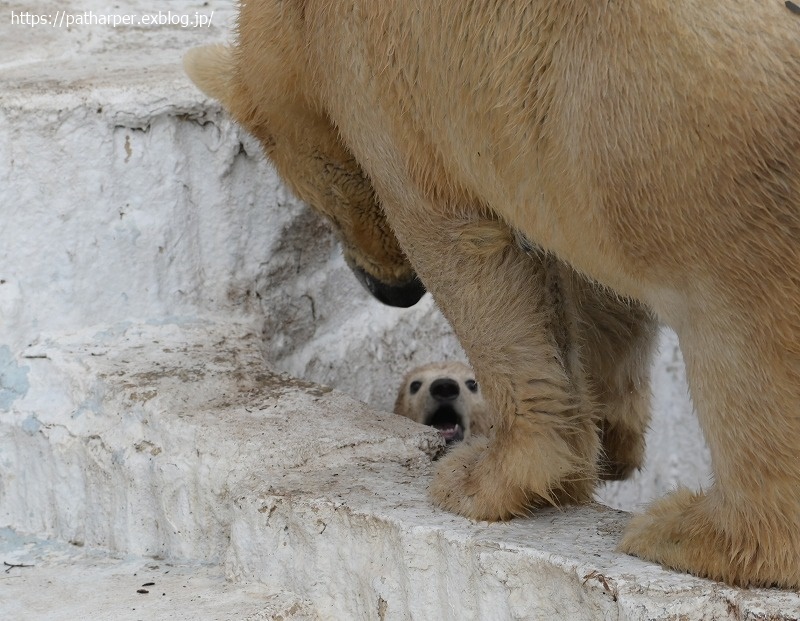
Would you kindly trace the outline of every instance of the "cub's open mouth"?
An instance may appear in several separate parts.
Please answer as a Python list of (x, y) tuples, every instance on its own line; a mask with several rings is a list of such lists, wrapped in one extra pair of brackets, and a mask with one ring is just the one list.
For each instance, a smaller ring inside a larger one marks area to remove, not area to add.
[(449, 444), (460, 441), (464, 439), (464, 424), (462, 416), (454, 409), (448, 405), (443, 405), (426, 417), (424, 424), (431, 426), (437, 429), (444, 438), (447, 444)]

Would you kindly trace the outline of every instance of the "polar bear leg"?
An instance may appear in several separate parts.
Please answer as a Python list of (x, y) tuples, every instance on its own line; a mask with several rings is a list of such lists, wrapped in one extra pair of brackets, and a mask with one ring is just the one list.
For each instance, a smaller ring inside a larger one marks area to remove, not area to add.
[[(596, 413), (587, 392), (577, 341), (577, 320), (569, 304), (559, 261), (546, 255), (529, 256), (514, 243), (513, 233), (504, 223), (476, 211), (429, 208), (423, 218), (410, 218), (393, 224), (401, 239), (412, 240), (414, 265), (455, 330), (470, 359), (493, 416), (494, 426), (490, 439), (470, 439), (440, 460), (430, 492), (438, 505), (471, 518), (496, 520), (526, 513), (532, 506), (590, 500), (597, 480), (596, 468), (600, 444)], [(415, 196), (417, 207), (424, 198)]]
[(598, 410), (602, 448), (598, 470), (599, 478), (606, 480), (624, 480), (643, 465), (645, 449), (645, 435), (651, 416), (650, 370), (658, 333), (658, 322), (654, 314), (640, 303), (623, 297), (573, 272), (570, 281), (572, 305), (578, 318), (581, 353), (590, 393)]
[(706, 492), (695, 494), (681, 489), (655, 502), (644, 515), (634, 518), (622, 539), (621, 550), (677, 569), (739, 585), (800, 587), (800, 462), (797, 451), (800, 444), (800, 366), (796, 339), (791, 338), (794, 324), (791, 312), (787, 324), (777, 324), (782, 314), (765, 305), (769, 312), (759, 313), (759, 301), (750, 299), (736, 305), (732, 300), (695, 318), (679, 332), (694, 402), (712, 457), (715, 481)]

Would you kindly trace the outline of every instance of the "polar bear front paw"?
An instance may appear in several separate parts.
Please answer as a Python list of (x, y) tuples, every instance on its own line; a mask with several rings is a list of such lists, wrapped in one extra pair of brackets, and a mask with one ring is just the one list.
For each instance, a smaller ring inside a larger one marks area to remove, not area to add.
[(531, 498), (520, 486), (512, 484), (498, 472), (497, 464), (493, 458), (489, 439), (482, 437), (473, 437), (451, 451), (438, 463), (430, 489), (430, 494), (435, 504), (442, 508), (475, 520), (500, 521), (527, 514), (536, 502), (531, 502)]
[(680, 489), (654, 502), (646, 513), (634, 517), (625, 532), (619, 547), (620, 551), (659, 563), (669, 568), (741, 586), (776, 586), (795, 589), (800, 587), (800, 564), (796, 552), (798, 548), (798, 530), (790, 517), (782, 527), (778, 521), (764, 522), (759, 518), (763, 515), (769, 515), (756, 505), (734, 508), (723, 505), (711, 494), (693, 493), (685, 489)]

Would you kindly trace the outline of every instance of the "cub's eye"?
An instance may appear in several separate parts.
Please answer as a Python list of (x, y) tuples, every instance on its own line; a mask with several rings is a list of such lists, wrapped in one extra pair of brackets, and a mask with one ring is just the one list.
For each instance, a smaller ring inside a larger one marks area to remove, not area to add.
[(477, 382), (473, 379), (469, 379), (464, 383), (471, 392), (477, 392), (478, 388), (478, 386)]
[(414, 381), (410, 383), (409, 389), (411, 394), (414, 394), (418, 392), (421, 387), (422, 383), (421, 381)]

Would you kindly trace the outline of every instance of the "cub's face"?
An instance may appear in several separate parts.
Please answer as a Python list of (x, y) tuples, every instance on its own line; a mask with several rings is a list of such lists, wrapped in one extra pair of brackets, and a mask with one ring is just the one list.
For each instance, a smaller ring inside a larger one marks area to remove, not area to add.
[(448, 444), (462, 440), (475, 432), (484, 433), (488, 430), (486, 405), (472, 371), (467, 365), (456, 362), (430, 364), (414, 369), (406, 375), (400, 388), (394, 409), (396, 413), (423, 424), (436, 427)]

